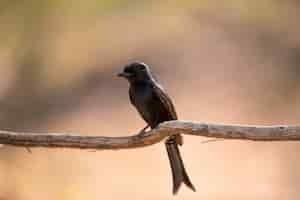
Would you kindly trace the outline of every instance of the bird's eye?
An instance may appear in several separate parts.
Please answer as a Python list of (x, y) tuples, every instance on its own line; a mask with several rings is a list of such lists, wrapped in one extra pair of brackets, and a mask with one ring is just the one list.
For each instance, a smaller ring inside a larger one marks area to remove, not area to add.
[(125, 67), (124, 72), (133, 74), (135, 72), (130, 68), (126, 68)]
[(146, 69), (146, 67), (142, 65), (140, 65), (137, 67), (138, 71), (145, 71)]

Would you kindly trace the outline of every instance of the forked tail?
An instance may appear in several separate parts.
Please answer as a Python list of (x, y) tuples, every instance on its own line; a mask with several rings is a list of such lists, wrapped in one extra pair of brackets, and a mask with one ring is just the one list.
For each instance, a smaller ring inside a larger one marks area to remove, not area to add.
[(176, 136), (170, 136), (165, 143), (166, 148), (167, 150), (170, 163), (172, 172), (173, 184), (173, 193), (174, 195), (177, 194), (182, 182), (188, 187), (194, 191), (196, 191), (196, 190), (191, 181), (185, 169), (180, 153), (176, 139)]

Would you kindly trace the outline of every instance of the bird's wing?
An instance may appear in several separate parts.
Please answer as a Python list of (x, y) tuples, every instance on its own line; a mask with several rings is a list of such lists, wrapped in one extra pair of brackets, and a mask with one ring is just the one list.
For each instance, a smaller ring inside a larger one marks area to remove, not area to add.
[(156, 84), (153, 84), (154, 90), (153, 89), (155, 97), (159, 99), (162, 107), (163, 107), (163, 109), (167, 111), (168, 115), (170, 115), (169, 118), (175, 120), (177, 119), (177, 114), (175, 110), (175, 108), (173, 104), (171, 99), (164, 90), (158, 83), (154, 83)]
[[(155, 97), (159, 99), (161, 110), (164, 114), (169, 120), (176, 120), (178, 119), (177, 114), (175, 110), (175, 108), (170, 98), (164, 90), (159, 84), (154, 84), (154, 92)], [(181, 135), (175, 135), (177, 136), (172, 136), (168, 139), (171, 140), (175, 140), (177, 144), (182, 145), (183, 143), (183, 139)]]

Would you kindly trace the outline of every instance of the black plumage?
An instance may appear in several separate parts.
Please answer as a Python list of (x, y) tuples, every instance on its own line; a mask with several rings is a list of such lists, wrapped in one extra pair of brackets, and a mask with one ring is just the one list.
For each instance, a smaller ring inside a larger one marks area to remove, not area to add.
[[(157, 82), (153, 77), (148, 66), (143, 63), (136, 62), (128, 65), (124, 68), (123, 72), (118, 75), (125, 78), (130, 82), (129, 94), (131, 103), (134, 105), (142, 117), (152, 129), (156, 127), (159, 123), (166, 121), (177, 120), (177, 115), (173, 104), (170, 98), (161, 86)], [(178, 145), (182, 145), (182, 139), (181, 135), (176, 135), (168, 138), (165, 143), (172, 171), (173, 183), (173, 194), (176, 194), (178, 191), (182, 182), (186, 184), (190, 188), (195, 192), (195, 188), (189, 178), (185, 169), (179, 150)]]

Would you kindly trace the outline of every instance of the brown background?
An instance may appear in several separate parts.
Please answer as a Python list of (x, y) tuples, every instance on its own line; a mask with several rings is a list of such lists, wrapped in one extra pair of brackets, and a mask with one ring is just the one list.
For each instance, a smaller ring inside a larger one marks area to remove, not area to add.
[[(87, 1), (47, 0), (7, 1), (0, 1), (0, 128), (6, 130), (37, 132), (66, 132), (88, 135), (122, 136), (135, 133), (145, 125), (130, 103), (127, 94), (128, 84), (115, 76), (125, 64), (138, 60), (151, 65), (154, 73), (173, 99), (180, 119), (206, 122), (252, 124), (299, 124), (300, 116), (300, 73), (299, 2), (292, 0), (283, 1), (275, 0), (175, 1), (137, 1), (95, 0)], [(187, 136), (182, 151), (187, 168), (198, 191), (194, 193), (183, 187), (178, 196), (171, 197), (171, 175), (165, 150), (162, 144), (140, 149), (116, 151), (97, 151), (58, 149), (33, 149), (30, 155), (24, 148), (4, 147), (0, 149), (0, 200), (105, 199), (235, 199), (298, 199), (300, 186), (299, 157), (300, 145), (296, 142), (273, 142), (221, 141), (203, 144), (204, 138)]]

